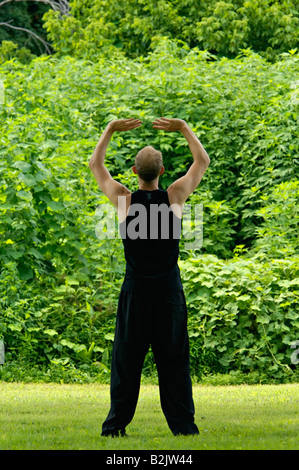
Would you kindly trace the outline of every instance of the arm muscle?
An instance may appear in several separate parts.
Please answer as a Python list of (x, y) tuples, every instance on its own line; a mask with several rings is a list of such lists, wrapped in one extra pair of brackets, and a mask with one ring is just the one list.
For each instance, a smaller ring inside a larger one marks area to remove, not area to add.
[(210, 161), (209, 157), (207, 153), (199, 140), (187, 124), (184, 123), (181, 130), (187, 141), (194, 160), (186, 174), (174, 182), (167, 190), (172, 194), (172, 200), (182, 206), (190, 195), (197, 187), (202, 179), (205, 172), (209, 165)]

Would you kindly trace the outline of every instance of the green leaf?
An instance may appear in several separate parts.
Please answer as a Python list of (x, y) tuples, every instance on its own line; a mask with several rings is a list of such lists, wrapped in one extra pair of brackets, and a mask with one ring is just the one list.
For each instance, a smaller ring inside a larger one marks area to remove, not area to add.
[(22, 330), (22, 325), (18, 324), (9, 324), (7, 325), (10, 330), (12, 331), (16, 331), (21, 332)]
[(56, 331), (52, 329), (47, 329), (43, 330), (43, 333), (47, 335), (52, 337), (53, 336), (58, 335), (57, 331)]
[(104, 338), (107, 340), (112, 341), (114, 341), (114, 334), (110, 333), (106, 334)]
[(34, 186), (36, 184), (36, 180), (35, 179), (32, 175), (28, 174), (26, 174), (20, 173), (18, 176), (25, 185), (29, 187)]
[(12, 166), (13, 168), (17, 168), (19, 169), (23, 172), (28, 172), (32, 171), (32, 165), (24, 161), (16, 161)]
[(71, 285), (80, 285), (80, 283), (77, 279), (70, 276), (66, 276), (66, 284)]
[(242, 295), (238, 297), (237, 296), (237, 301), (241, 300), (242, 301), (250, 300), (251, 297), (249, 295), (245, 294), (246, 295)]
[(68, 340), (64, 339), (63, 338), (60, 342), (60, 343), (62, 346), (66, 346), (71, 349), (74, 349), (75, 345), (76, 347), (75, 343), (72, 342)]
[(28, 253), (33, 255), (36, 259), (42, 259), (44, 258), (42, 254), (36, 249), (32, 247), (30, 249), (29, 247)]
[(32, 196), (31, 192), (23, 191), (25, 190), (21, 190), (17, 192), (16, 195), (18, 198), (25, 199), (25, 200), (30, 201), (32, 200)]
[(21, 280), (26, 281), (32, 279), (34, 276), (34, 272), (31, 267), (27, 264), (21, 261), (21, 262), (18, 263), (18, 269), (19, 275)]
[(62, 202), (50, 200), (51, 201), (46, 201), (48, 206), (49, 207), (54, 211), (60, 211), (64, 209), (64, 204)]

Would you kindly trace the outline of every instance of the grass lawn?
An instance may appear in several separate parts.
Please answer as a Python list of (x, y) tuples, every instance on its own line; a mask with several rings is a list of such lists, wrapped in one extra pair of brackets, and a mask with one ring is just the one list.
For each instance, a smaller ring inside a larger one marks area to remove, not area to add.
[(88, 385), (28, 384), (0, 382), (0, 450), (23, 449), (41, 450), (68, 449), (148, 450), (243, 449), (299, 449), (299, 384), (281, 385), (202, 386), (197, 385), (192, 388), (196, 410), (195, 420), (201, 433), (197, 436), (183, 437), (173, 436), (168, 427), (160, 406), (158, 387), (153, 385), (142, 385), (134, 419), (127, 428), (128, 438), (110, 438), (100, 437), (101, 425), (109, 410), (109, 386), (93, 384)]

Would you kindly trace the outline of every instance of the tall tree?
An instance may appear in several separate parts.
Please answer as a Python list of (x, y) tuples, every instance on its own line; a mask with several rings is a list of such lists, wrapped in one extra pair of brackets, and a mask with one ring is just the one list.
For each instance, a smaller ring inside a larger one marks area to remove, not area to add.
[(0, 2), (0, 41), (11, 41), (20, 46), (27, 48), (32, 52), (38, 55), (42, 53), (50, 54), (53, 50), (47, 40), (45, 31), (43, 27), (43, 16), (49, 9), (60, 12), (61, 16), (69, 14), (69, 4), (67, 0), (33, 0), (29, 1), (25, 0), (4, 0)]

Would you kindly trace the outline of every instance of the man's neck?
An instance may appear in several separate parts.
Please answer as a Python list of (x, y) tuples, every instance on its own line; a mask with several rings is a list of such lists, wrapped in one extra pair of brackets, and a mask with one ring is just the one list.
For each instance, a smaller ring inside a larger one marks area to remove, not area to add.
[(158, 180), (156, 180), (152, 182), (147, 182), (140, 180), (139, 181), (139, 189), (142, 190), (151, 191), (159, 189), (158, 184)]

